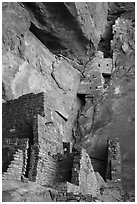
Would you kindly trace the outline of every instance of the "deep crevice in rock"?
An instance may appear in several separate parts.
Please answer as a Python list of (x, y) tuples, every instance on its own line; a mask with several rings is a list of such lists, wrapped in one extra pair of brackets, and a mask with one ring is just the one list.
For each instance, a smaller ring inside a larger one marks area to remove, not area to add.
[[(134, 4), (129, 2), (129, 4), (122, 2), (97, 3), (93, 2), (89, 3), (37, 2), (26, 2), (24, 3), (5, 3), (3, 7), (3, 31), (3, 82), (2, 86), (3, 102), (3, 150), (10, 153), (3, 156), (7, 159), (12, 160), (4, 170), (3, 177), (4, 182), (8, 179), (22, 179), (23, 182), (29, 184), (28, 180), (45, 187), (51, 187), (57, 190), (57, 197), (49, 196), (59, 201), (82, 200), (90, 202), (97, 199), (104, 201), (104, 194), (111, 201), (115, 200), (122, 201), (123, 191), (134, 194), (134, 126), (134, 49)], [(16, 154), (12, 158), (10, 150), (5, 148), (7, 146), (12, 149), (17, 148)], [(103, 23), (99, 23), (100, 16), (105, 19)], [(54, 73), (54, 63), (58, 65)], [(10, 96), (11, 101), (6, 103), (9, 99), (6, 95)], [(104, 33), (103, 28), (106, 24), (106, 29)], [(71, 196), (67, 193), (69, 188)], [(75, 190), (79, 192), (76, 197)], [(116, 196), (110, 197), (115, 192)], [(98, 198), (96, 191), (100, 193)], [(127, 200), (132, 199), (129, 195)], [(127, 179), (131, 177), (131, 182)]]
[(106, 30), (104, 36), (102, 36), (100, 41), (98, 45), (98, 50), (102, 51), (104, 54), (104, 58), (112, 58), (113, 55), (111, 47), (111, 40), (113, 40), (113, 35), (112, 30), (113, 32), (112, 26), (114, 25), (109, 25), (108, 23), (108, 27), (107, 25)]

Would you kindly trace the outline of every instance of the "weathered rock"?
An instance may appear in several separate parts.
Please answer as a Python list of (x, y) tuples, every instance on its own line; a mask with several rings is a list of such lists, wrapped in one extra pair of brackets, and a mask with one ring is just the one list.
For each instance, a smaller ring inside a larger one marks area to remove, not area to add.
[[(92, 2), (88, 3), (79, 2), (81, 3), (68, 2), (62, 3), (64, 2), (50, 3), (51, 2), (45, 3), (36, 3), (23, 3), (25, 7), (31, 14), (31, 20), (33, 23), (30, 29), (50, 50), (56, 54), (58, 53), (68, 57), (79, 61), (83, 63), (87, 61), (89, 57), (93, 55), (101, 36), (105, 30), (105, 28), (107, 21), (107, 13), (108, 9), (107, 4), (103, 2), (101, 3)], [(36, 17), (40, 15), (40, 18)], [(98, 14), (101, 13), (101, 15)]]
[(9, 50), (12, 50), (12, 52), (20, 57), (23, 57), (24, 49), (24, 44), (22, 40), (22, 38), (26, 30), (28, 30), (30, 26), (29, 16), (28, 12), (17, 3), (9, 2), (10, 3), (5, 2), (1, 5), (3, 6), (3, 11), (2, 9), (3, 15), (3, 21), (2, 27), (3, 31), (2, 36), (3, 48), (3, 52), (5, 52)]
[[(52, 73), (54, 64), (57, 60), (54, 55), (49, 52), (35, 37), (31, 32), (28, 32), (26, 28), (21, 39), (22, 44), (20, 45), (21, 49), (23, 45), (22, 57), (18, 56), (16, 51), (16, 47), (10, 48), (9, 46), (9, 51), (3, 54), (3, 81), (8, 99), (12, 99), (17, 98), (20, 96), (31, 92), (36, 93), (43, 91), (48, 92), (48, 95), (51, 96), (51, 100), (55, 109), (67, 119), (73, 103), (74, 99), (76, 96), (77, 89), (79, 84), (80, 76), (79, 72), (70, 65), (67, 61), (63, 59), (58, 61), (57, 66), (54, 67), (55, 69), (53, 73), (56, 76), (53, 79), (51, 75)], [(6, 11), (4, 9), (3, 13), (5, 21), (9, 23), (9, 15), (6, 19), (5, 13), (11, 11), (6, 6)], [(12, 26), (4, 28), (11, 30), (15, 27)], [(15, 18), (11, 17), (13, 22), (16, 20), (17, 16), (15, 14)], [(20, 38), (21, 34), (18, 34), (15, 29), (15, 32)], [(16, 13), (12, 7), (12, 14)], [(64, 86), (64, 82), (66, 84), (64, 89), (60, 86)], [(14, 36), (10, 36), (11, 41)], [(4, 44), (2, 48), (7, 48)], [(63, 85), (58, 85), (59, 83), (63, 83)], [(18, 8), (20, 9), (19, 5), (17, 4)], [(63, 77), (65, 73), (66, 78)], [(17, 24), (17, 25), (19, 29), (19, 24)], [(24, 17), (22, 16), (21, 21)], [(62, 81), (65, 79), (65, 82)], [(11, 4), (12, 6), (15, 4)]]
[[(101, 162), (106, 163), (108, 154), (107, 147), (107, 140), (118, 137), (121, 145), (122, 175), (122, 184), (126, 193), (124, 199), (130, 200), (129, 194), (134, 194), (134, 157), (135, 159), (134, 150), (135, 150), (134, 143), (134, 127), (135, 116), (134, 103), (135, 99), (134, 95), (135, 69), (135, 15), (134, 2), (111, 2), (107, 3), (101, 2), (83, 2), (79, 3), (75, 2), (52, 2), (37, 2), (15, 3), (11, 3), (3, 3), (3, 61), (3, 87), (2, 91), (4, 103), (10, 99), (14, 99), (31, 92), (36, 93), (43, 92), (47, 95), (51, 110), (51, 119), (55, 126), (54, 128), (51, 124), (51, 129), (47, 131), (47, 136), (50, 135), (56, 136), (56, 129), (62, 141), (73, 143), (73, 138), (77, 149), (85, 148), (88, 154), (94, 158), (101, 159)], [(89, 167), (84, 167), (80, 171), (84, 173), (82, 192), (95, 190), (94, 195), (99, 187), (92, 166), (89, 161)], [(104, 190), (104, 194), (97, 200), (104, 201), (120, 201), (121, 197), (121, 193), (112, 180)], [(90, 157), (83, 156), (85, 159), (84, 165), (86, 166)], [(85, 105), (81, 114), (78, 114), (81, 105)], [(92, 181), (94, 185), (89, 184), (85, 175)], [(54, 152), (55, 147), (50, 144), (49, 149)], [(80, 71), (82, 74), (82, 79), (79, 87)], [(94, 56), (97, 50), (104, 51), (104, 59), (103, 53), (99, 52)], [(76, 98), (77, 92), (81, 99)], [(74, 199), (78, 200), (81, 198), (71, 198)], [(13, 127), (10, 131), (15, 131)], [(76, 129), (72, 135), (72, 130)], [(55, 56), (51, 53), (58, 54)], [(109, 84), (105, 85), (108, 80)], [(88, 171), (87, 175), (84, 170)], [(77, 123), (75, 128), (75, 122)]]
[(112, 32), (113, 30), (112, 26), (115, 24), (115, 20), (119, 17), (122, 16), (127, 19), (131, 19), (134, 23), (135, 19), (135, 3), (133, 2), (108, 2), (108, 16), (107, 18), (108, 22), (104, 33), (103, 34), (98, 46), (98, 50), (100, 50), (104, 52), (104, 56), (107, 57), (112, 57), (113, 54), (112, 53), (111, 45), (110, 41), (113, 40), (113, 36)]
[(120, 16), (123, 16), (127, 18), (135, 20), (135, 3), (133, 2), (109, 2), (108, 5), (109, 8), (108, 13), (108, 20), (112, 23), (110, 24), (114, 24), (115, 20)]
[[(107, 146), (106, 140), (109, 138), (115, 139), (113, 138), (118, 137), (120, 141), (121, 146), (122, 162), (122, 176), (123, 178), (125, 174), (125, 177), (123, 181), (124, 182), (128, 182), (128, 178), (127, 181), (126, 181), (126, 177), (127, 173), (128, 175), (131, 180), (131, 185), (133, 185), (134, 179), (134, 125), (134, 94), (129, 90), (130, 91), (125, 90), (125, 91), (120, 93), (118, 88), (113, 90), (115, 90), (117, 94), (112, 96), (108, 94), (108, 99), (101, 105), (97, 112), (95, 112), (94, 123), (93, 127), (94, 135), (93, 140), (91, 140), (92, 142), (92, 151), (89, 144), (88, 150), (87, 150), (89, 154), (98, 158), (99, 158), (105, 159), (107, 152), (106, 146)], [(123, 89), (127, 86), (126, 85), (122, 87), (124, 88)], [(129, 166), (130, 161), (132, 165)], [(129, 167), (130, 171), (126, 169)], [(119, 82), (117, 80), (117, 86)], [(133, 165), (132, 169), (131, 171), (131, 167)], [(127, 185), (125, 184), (123, 183), (123, 185)], [(128, 185), (129, 187), (129, 182)]]
[(109, 180), (106, 185), (106, 186), (102, 191), (101, 197), (99, 194), (97, 198), (101, 201), (99, 202), (111, 202), (109, 201), (114, 202), (118, 202), (123, 201), (122, 196), (123, 195), (119, 188), (118, 187), (116, 188), (113, 186), (115, 185), (114, 182), (113, 182)]
[[(89, 145), (87, 152), (91, 155), (95, 156), (99, 158), (105, 159), (107, 152), (107, 139), (113, 139), (117, 137), (119, 139), (121, 146), (122, 171), (122, 184), (125, 191), (134, 191), (134, 145), (135, 137), (134, 139), (135, 131), (134, 120), (135, 97), (134, 93), (135, 89), (134, 84), (134, 38), (134, 26), (132, 31), (132, 26), (131, 21), (122, 19), (116, 22), (118, 23), (115, 28), (114, 28), (116, 32), (113, 43), (114, 56), (115, 66), (115, 70), (109, 87), (101, 100), (97, 104), (94, 117), (94, 122), (92, 132), (92, 150)], [(124, 54), (122, 50), (123, 43), (129, 41), (131, 45), (129, 50)], [(121, 33), (121, 37), (119, 38), (117, 33)], [(130, 34), (126, 31), (130, 29)]]
[[(67, 61), (63, 60), (60, 61), (56, 64), (54, 65), (53, 63), (52, 67), (53, 69), (51, 75), (52, 73), (52, 76), (60, 89), (61, 89), (65, 92), (63, 93), (66, 93), (70, 91), (74, 91), (72, 92), (76, 93), (79, 85), (80, 78), (80, 74), (78, 74), (78, 71), (71, 66), (70, 65)], [(75, 83), (75, 87), (74, 85)]]
[(78, 121), (79, 125), (78, 123), (80, 130), (81, 134), (83, 137), (91, 132), (92, 125), (93, 123), (94, 109), (94, 105), (91, 101), (91, 103), (86, 104), (83, 109), (81, 113), (80, 114), (79, 119), (78, 117)]
[(133, 76), (134, 74), (135, 55), (135, 29), (134, 24), (131, 20), (123, 18), (118, 18), (113, 26), (113, 30), (114, 36), (113, 40), (111, 43), (111, 44), (113, 51), (113, 64), (116, 66), (113, 68), (124, 69), (122, 73), (122, 69), (120, 74), (123, 74), (124, 70), (127, 75), (128, 72), (128, 74), (132, 72)]
[[(73, 3), (73, 5), (69, 3), (65, 3), (70, 10), (71, 10), (71, 14), (76, 17), (76, 15), (78, 16), (78, 20), (80, 24), (83, 33), (89, 41), (90, 39), (91, 41), (97, 49), (97, 46), (100, 39), (100, 36), (104, 33), (107, 21), (106, 22), (107, 10), (107, 3), (103, 2), (101, 3), (93, 2), (87, 3), (83, 2), (79, 3), (75, 2), (77, 3)], [(102, 15), (98, 15), (98, 11), (100, 14)], [(73, 12), (72, 9), (72, 5), (73, 7)], [(75, 11), (74, 9), (75, 7)]]
[(72, 106), (72, 108), (69, 115), (68, 119), (64, 124), (63, 140), (65, 142), (71, 142), (72, 146), (75, 143), (74, 138), (73, 131), (75, 124), (77, 120), (77, 118), (78, 112), (81, 107), (81, 102), (79, 98), (77, 97), (76, 97), (74, 102)]
[[(10, 23), (9, 15), (4, 14), (9, 12), (14, 14), (14, 19), (11, 15), (11, 17), (14, 24), (18, 20), (18, 16), (15, 12), (19, 13), (21, 17), (19, 22), (21, 22), (21, 20), (27, 24), (24, 27), (22, 32), (18, 32), (12, 24), (8, 27), (5, 26), (3, 32), (5, 37), (5, 31), (14, 29), (16, 35), (20, 38), (20, 42), (18, 47), (16, 42), (16, 47), (10, 48), (12, 47), (5, 44), (3, 44), (3, 49), (5, 50), (3, 53), (3, 98), (6, 100), (14, 99), (25, 94), (30, 93), (38, 93), (44, 91), (48, 96), (53, 114), (53, 121), (57, 120), (58, 125), (60, 130), (60, 134), (65, 136), (63, 137), (64, 142), (68, 131), (70, 132), (69, 127), (73, 126), (75, 116), (73, 120), (69, 119), (69, 126), (66, 130), (66, 126), (65, 122), (69, 117), (70, 112), (75, 110), (71, 106), (76, 107), (76, 112), (74, 115), (76, 115), (78, 110), (77, 105), (76, 93), (80, 82), (80, 72), (76, 70), (70, 62), (63, 58), (57, 58), (45, 47), (42, 44), (32, 33), (28, 31), (28, 27), (29, 21), (25, 22), (24, 13), (20, 13), (20, 10), (26, 12), (22, 7), (20, 8), (19, 4), (15, 4), (15, 10), (14, 9), (14, 4), (12, 3), (3, 10), (4, 22)], [(10, 34), (9, 39), (12, 40), (14, 36)], [(20, 24), (15, 25), (19, 29)], [(74, 63), (76, 67), (77, 63)], [(23, 49), (23, 51), (18, 51)], [(10, 6), (12, 9), (11, 11)], [(57, 113), (59, 116), (58, 118)]]
[[(57, 192), (54, 190), (47, 188), (44, 187), (40, 185), (33, 182), (24, 183), (14, 180), (8, 181), (10, 180), (4, 180), (2, 183), (2, 201), (5, 202), (53, 202), (56, 200), (56, 196)], [(51, 196), (52, 193), (52, 198)]]

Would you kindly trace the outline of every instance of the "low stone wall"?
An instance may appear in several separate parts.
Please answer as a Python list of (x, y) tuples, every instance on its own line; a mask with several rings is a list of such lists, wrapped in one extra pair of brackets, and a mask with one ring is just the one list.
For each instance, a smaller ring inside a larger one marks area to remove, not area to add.
[(28, 157), (28, 146), (29, 140), (26, 138), (22, 139), (12, 139), (4, 140), (2, 146), (2, 151), (3, 155), (2, 156), (2, 167), (3, 173), (2, 178), (5, 179), (11, 180), (13, 179), (20, 180), (22, 179), (20, 178), (26, 174), (27, 163)]

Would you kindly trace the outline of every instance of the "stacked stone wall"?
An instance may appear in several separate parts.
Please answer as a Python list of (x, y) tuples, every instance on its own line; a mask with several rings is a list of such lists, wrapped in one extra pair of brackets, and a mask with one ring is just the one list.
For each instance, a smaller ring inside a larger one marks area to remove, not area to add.
[[(53, 175), (52, 172), (56, 170), (53, 168), (54, 164), (54, 159), (49, 155), (55, 154), (58, 152), (63, 152), (63, 147), (59, 138), (59, 133), (53, 125), (51, 129), (48, 125), (53, 123), (50, 120), (50, 109), (48, 109), (48, 106), (46, 107), (48, 101), (47, 101), (43, 92), (38, 94), (28, 94), (18, 98), (19, 99), (12, 100), (4, 104), (3, 105), (3, 156), (6, 149), (7, 153), (10, 157), (11, 162), (10, 171), (15, 167), (20, 169), (19, 174), (20, 176), (23, 167), (25, 176), (29, 177), (29, 180), (35, 181), (37, 180), (41, 183), (45, 182), (47, 177), (45, 172), (46, 179), (38, 178), (41, 171), (42, 177), (44, 173), (42, 172), (44, 168), (40, 171), (41, 168), (42, 161), (46, 167), (48, 173)], [(15, 155), (15, 160), (13, 155), (17, 152), (12, 150), (17, 148), (16, 142), (29, 139), (28, 142), (28, 146), (27, 159), (25, 162), (25, 166), (21, 166), (24, 160), (24, 154), (21, 158), (21, 151)], [(9, 166), (5, 163), (9, 161), (8, 155), (3, 158), (3, 172)], [(16, 157), (19, 158), (17, 163)], [(6, 148), (9, 143), (8, 149)]]
[(79, 154), (75, 156), (73, 162), (72, 174), (72, 178), (71, 183), (76, 185), (79, 186), (79, 175), (80, 165), (80, 161), (81, 155)]
[(42, 93), (38, 93), (40, 94), (29, 94), (22, 96), (17, 99), (9, 101), (8, 102), (3, 104), (2, 107), (2, 122), (3, 120), (2, 127), (2, 131), (3, 139), (6, 138), (31, 138), (33, 129), (32, 130), (33, 123), (33, 119), (35, 115), (39, 114), (43, 116), (44, 116), (44, 94)]
[(28, 157), (28, 151), (29, 141), (27, 138), (21, 139), (13, 139), (13, 138), (11, 139), (3, 140), (2, 147), (2, 167), (3, 173), (2, 178), (5, 179), (10, 179), (8, 180), (14, 179), (21, 180), (21, 176), (25, 176), (26, 172), (27, 163)]
[(121, 184), (121, 157), (120, 148), (120, 144), (118, 140), (119, 139), (116, 139), (112, 141), (110, 140), (108, 140), (108, 161), (107, 174), (107, 178), (112, 180), (120, 186)]
[(63, 146), (59, 132), (52, 121), (49, 121), (45, 118), (40, 115), (36, 115), (33, 121), (33, 131), (34, 143), (31, 147), (31, 154), (29, 172), (29, 180), (34, 181), (42, 185), (52, 186), (53, 184), (57, 179), (58, 166), (57, 159), (53, 156), (59, 153), (63, 153)]

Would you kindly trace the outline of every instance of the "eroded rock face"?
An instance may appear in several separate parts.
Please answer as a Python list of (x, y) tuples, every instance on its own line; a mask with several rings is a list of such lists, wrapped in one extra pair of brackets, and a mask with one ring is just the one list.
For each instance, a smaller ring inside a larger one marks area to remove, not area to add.
[[(100, 38), (100, 36), (104, 33), (107, 21), (106, 17), (107, 15), (108, 10), (108, 6), (107, 3), (103, 2), (99, 3), (92, 2), (88, 3), (83, 2), (79, 3), (75, 2), (77, 3), (65, 3), (65, 4), (70, 11), (73, 16), (76, 17), (77, 17), (79, 23), (82, 31), (86, 38), (94, 44), (95, 48), (97, 48)], [(98, 15), (99, 12), (102, 15)]]
[(107, 21), (107, 3), (101, 2), (103, 3), (77, 3), (71, 2), (61, 3), (63, 2), (57, 3), (53, 3), (47, 2), (49, 3), (43, 2), (45, 3), (24, 3), (25, 8), (30, 11), (33, 15), (32, 21), (33, 23), (30, 28), (33, 33), (49, 48), (49, 50), (56, 54), (60, 53), (70, 58), (83, 63), (87, 61), (89, 57), (93, 55), (96, 48), (100, 39), (100, 36), (104, 33)]
[[(81, 176), (84, 186), (83, 192), (87, 191), (90, 192), (98, 188), (97, 179), (100, 176), (93, 171), (89, 156), (90, 156), (107, 161), (107, 139), (119, 138), (121, 148), (122, 170), (122, 183), (125, 192), (129, 192), (134, 193), (134, 183), (135, 137), (134, 125), (135, 119), (135, 44), (134, 2), (111, 2), (107, 3), (103, 2), (80, 2), (82, 3), (74, 2), (51, 2), (27, 2), (25, 3), (3, 3), (3, 11), (2, 66), (2, 83), (3, 102), (17, 98), (28, 93), (35, 93), (44, 92), (47, 94), (50, 106), (52, 119), (55, 125), (59, 129), (59, 133), (64, 142), (71, 142), (77, 150), (85, 147), (88, 156), (83, 152), (83, 166), (84, 178)], [(107, 189), (104, 193), (104, 197), (99, 200), (111, 201), (115, 200), (117, 193), (113, 193)], [(86, 181), (93, 180), (94, 186)], [(10, 200), (17, 201), (14, 195)], [(104, 51), (104, 55), (100, 52), (95, 53), (98, 50)], [(38, 201), (46, 201), (41, 199), (38, 194)], [(26, 199), (19, 196), (19, 201)], [(110, 189), (114, 184), (110, 183)], [(92, 173), (92, 180), (89, 174)], [(88, 172), (85, 177), (86, 170)]]
[(135, 20), (135, 3), (133, 2), (108, 2), (109, 11), (108, 12), (108, 20), (111, 21), (112, 25), (113, 23), (116, 19), (122, 15), (123, 16), (129, 19)]
[[(77, 98), (77, 90), (79, 86), (80, 80), (80, 72), (74, 68), (72, 64), (64, 58), (58, 58), (54, 55), (28, 30), (30, 25), (29, 19), (26, 20), (25, 14), (29, 14), (20, 5), (15, 3), (15, 11), (14, 8), (14, 3), (8, 4), (10, 5), (5, 4), (3, 11), (3, 27), (4, 25), (3, 32), (3, 73), (3, 97), (6, 101), (17, 98), (28, 93), (38, 93), (43, 91), (47, 94), (53, 110), (53, 117), (57, 124), (60, 128), (60, 134), (63, 135), (64, 141), (69, 141), (69, 142), (73, 140), (71, 131), (75, 120), (77, 115), (77, 112), (80, 106), (80, 102)], [(8, 40), (6, 40), (7, 32), (11, 33), (11, 31), (14, 31), (14, 35), (10, 34)], [(9, 26), (10, 23), (10, 17), (13, 22), (14, 23)], [(23, 20), (22, 28), (20, 31), (20, 25)], [(12, 42), (16, 36), (14, 44)], [(17, 16), (21, 16), (20, 18)]]
[(4, 180), (2, 183), (3, 185), (3, 189), (2, 198), (3, 202), (55, 202), (57, 193), (57, 191), (52, 189), (43, 187), (40, 185), (33, 182), (25, 183), (20, 182), (16, 180), (8, 181)]
[[(114, 27), (114, 36), (112, 44), (114, 65), (115, 64), (114, 70), (112, 77), (111, 83), (106, 92), (103, 96), (98, 102), (95, 109), (94, 118), (94, 122), (92, 128), (91, 140), (92, 150), (87, 144), (88, 153), (93, 156), (104, 159), (106, 155), (104, 151), (107, 144), (106, 141), (109, 137), (110, 138), (114, 139), (115, 137), (119, 138), (121, 146), (122, 162), (122, 181), (125, 191), (134, 191), (134, 157), (135, 159), (134, 150), (134, 144), (135, 140), (134, 136), (135, 134), (134, 125), (135, 97), (134, 90), (135, 92), (134, 81), (134, 73), (135, 69), (134, 62), (134, 25), (131, 20), (121, 18), (116, 21), (116, 25)], [(131, 165), (127, 166), (128, 162)]]

